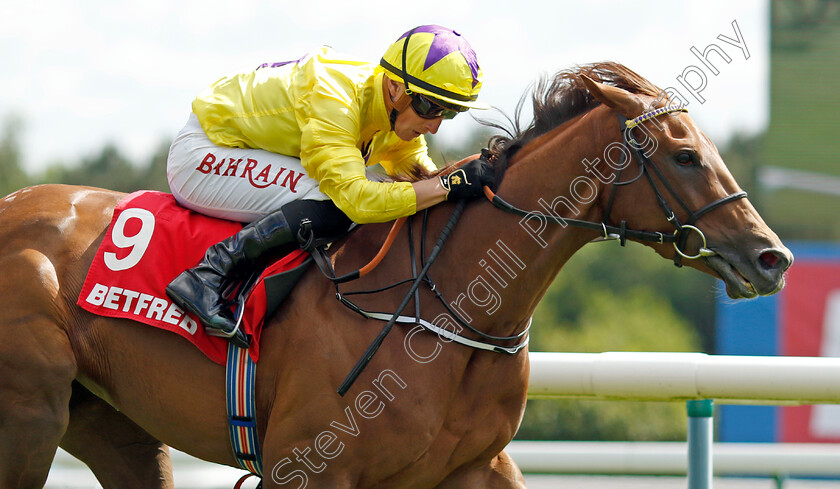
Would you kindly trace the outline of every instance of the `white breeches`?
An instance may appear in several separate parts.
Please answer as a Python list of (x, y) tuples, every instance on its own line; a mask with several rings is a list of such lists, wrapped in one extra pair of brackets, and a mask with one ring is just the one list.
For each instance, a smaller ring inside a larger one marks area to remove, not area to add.
[(180, 204), (195, 211), (209, 216), (244, 222), (251, 222), (295, 200), (328, 200), (327, 196), (319, 191), (318, 182), (307, 175), (299, 159), (258, 149), (230, 148), (216, 145), (206, 136), (195, 114), (190, 114), (188, 122), (175, 139), (170, 149), (167, 164), (167, 176), (172, 193)]

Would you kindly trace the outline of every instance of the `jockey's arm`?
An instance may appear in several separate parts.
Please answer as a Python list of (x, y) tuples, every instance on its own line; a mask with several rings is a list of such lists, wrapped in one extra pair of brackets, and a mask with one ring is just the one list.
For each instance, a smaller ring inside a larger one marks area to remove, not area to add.
[(436, 177), (412, 183), (416, 196), (416, 210), (419, 211), (425, 209), (442, 202), (446, 200), (447, 191), (442, 185), (440, 179)]
[[(400, 152), (394, 154), (390, 161), (381, 162), (383, 167), (389, 175), (409, 174), (414, 166), (420, 166), (431, 172), (436, 171), (436, 166), (429, 156), (425, 140), (421, 136), (416, 140), (403, 144)], [(442, 186), (439, 178), (429, 178), (431, 179), (420, 180), (412, 183), (416, 198), (416, 211), (423, 210), (446, 200), (447, 190)]]

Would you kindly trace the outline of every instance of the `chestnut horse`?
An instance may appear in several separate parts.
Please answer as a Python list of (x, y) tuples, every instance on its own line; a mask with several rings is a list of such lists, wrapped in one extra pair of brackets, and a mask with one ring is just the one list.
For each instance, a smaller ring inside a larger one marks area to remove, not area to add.
[[(86, 273), (122, 193), (92, 188), (48, 184), (16, 191), (0, 202), (0, 482), (2, 488), (42, 488), (58, 446), (87, 463), (104, 488), (173, 488), (168, 446), (208, 461), (236, 467), (229, 440), (224, 394), (225, 370), (178, 336), (126, 320), (92, 316), (75, 305)], [(522, 474), (504, 450), (519, 426), (525, 405), (529, 373), (527, 349), (511, 355), (474, 349), (410, 327), (396, 326), (344, 397), (335, 391), (382, 325), (364, 318), (334, 300), (333, 284), (312, 268), (264, 328), (256, 385), (257, 423), (264, 468), (263, 487), (372, 488), (525, 488)], [(641, 123), (633, 133), (651, 165), (610, 156), (624, 141), (620, 117), (632, 119), (659, 106), (659, 89), (620, 64), (604, 63), (562, 72), (534, 92), (535, 119), (529, 128), (494, 144), (496, 160), (510, 160), (495, 193), (518, 207), (609, 226), (673, 237), (676, 221), (695, 225), (682, 242), (645, 242), (665, 258), (673, 259), (677, 249), (696, 258), (683, 263), (722, 279), (731, 298), (771, 294), (780, 290), (792, 256), (743, 196), (716, 149), (683, 111), (671, 112)], [(604, 233), (543, 216), (526, 218), (501, 211), (483, 199), (470, 202), (430, 272), (451, 309), (482, 332), (499, 337), (519, 334), (563, 264), (581, 247)], [(339, 274), (356, 270), (369, 261), (389, 231), (389, 225), (366, 225), (332, 246), (329, 258)], [(383, 262), (356, 287), (372, 290), (413, 274), (408, 258), (409, 241), (404, 232)], [(419, 289), (423, 318), (453, 329), (459, 327), (429, 289)], [(454, 205), (446, 204), (433, 208), (424, 227), (418, 218), (411, 224), (414, 249), (420, 249), (421, 226), (436, 234), (443, 228)], [(406, 290), (397, 288), (355, 300), (362, 308), (394, 312)], [(667, 221), (657, 194), (675, 211)], [(667, 183), (672, 192), (655, 191), (652, 182)], [(481, 339), (469, 330), (463, 336)]]

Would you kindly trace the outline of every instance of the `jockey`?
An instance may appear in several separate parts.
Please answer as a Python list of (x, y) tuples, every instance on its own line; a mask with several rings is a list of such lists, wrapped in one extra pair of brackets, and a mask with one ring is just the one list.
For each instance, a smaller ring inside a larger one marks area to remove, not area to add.
[(476, 100), (483, 80), (474, 50), (458, 32), (436, 25), (423, 25), (408, 31), (389, 47), (378, 65), (340, 55), (326, 46), (295, 61), (262, 65), (255, 70), (218, 80), (193, 101), (191, 117), (170, 148), (166, 172), (172, 193), (180, 204), (202, 214), (249, 223), (236, 234), (210, 247), (199, 264), (177, 276), (165, 290), (175, 303), (198, 318), (210, 334), (223, 336), (246, 348), (250, 339), (236, 327), (225, 297), (230, 288), (295, 248), (303, 220), (309, 221), (304, 229), (317, 238), (330, 238), (346, 232), (353, 223), (384, 222), (412, 214), (443, 201), (475, 197), (493, 180), (492, 167), (480, 160), (471, 161), (456, 171), (460, 178), (442, 176), (411, 182), (380, 182), (369, 179), (365, 167), (379, 163), (390, 176), (411, 176), (434, 170), (423, 135), (437, 132), (441, 122), (471, 108), (486, 109), (490, 106)]

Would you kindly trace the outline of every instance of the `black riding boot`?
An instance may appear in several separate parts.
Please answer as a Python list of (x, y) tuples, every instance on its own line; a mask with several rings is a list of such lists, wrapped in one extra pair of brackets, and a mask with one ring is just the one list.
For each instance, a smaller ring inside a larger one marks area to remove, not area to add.
[(183, 272), (167, 286), (166, 293), (177, 305), (196, 316), (211, 334), (226, 337), (235, 344), (246, 349), (249, 345), (249, 339), (241, 329), (237, 330), (233, 316), (223, 295), (226, 289), (268, 265), (271, 261), (294, 249), (285, 245), (297, 242), (282, 211), (278, 210), (247, 225), (236, 234), (210, 247), (199, 264)]

